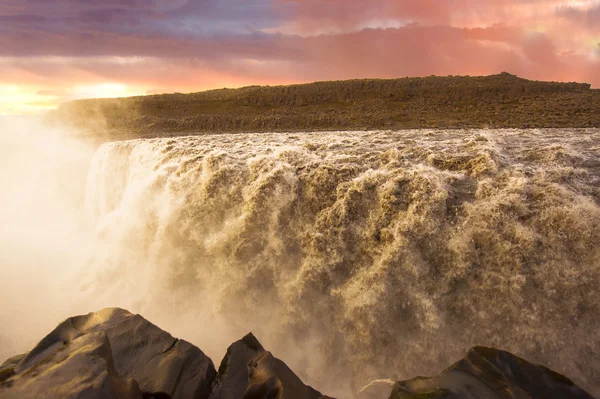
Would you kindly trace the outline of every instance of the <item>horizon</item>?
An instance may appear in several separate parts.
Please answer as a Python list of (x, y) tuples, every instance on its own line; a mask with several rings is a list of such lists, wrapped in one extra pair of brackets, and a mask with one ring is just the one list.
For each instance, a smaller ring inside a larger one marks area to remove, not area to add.
[(189, 93), (221, 88), (293, 84), (366, 78), (387, 78), (439, 76), (487, 76), (505, 71), (528, 80), (590, 83), (594, 89), (600, 87), (600, 0), (521, 0), (477, 2), (473, 0), (408, 1), (378, 0), (371, 2), (352, 0), (319, 2), (315, 0), (241, 0), (211, 1), (167, 0), (90, 3), (80, 0), (58, 0), (48, 3), (32, 0), (7, 0), (0, 8), (0, 114), (38, 114), (72, 100), (86, 98), (113, 98), (178, 92)]
[[(355, 80), (386, 80), (409, 79), (421, 79), (433, 77), (440, 78), (478, 78), (496, 76), (507, 74), (516, 78), (526, 80), (532, 82), (553, 83), (560, 84), (589, 84), (591, 90), (600, 90), (587, 82), (567, 81), (548, 81), (528, 79), (503, 71), (498, 73), (489, 75), (451, 75), (405, 76), (393, 78), (375, 78), (371, 77), (336, 80), (320, 80), (308, 82), (285, 84), (246, 85), (237, 87), (225, 87), (211, 88), (197, 91), (181, 92), (160, 92), (148, 94), (143, 94), (129, 95), (110, 97), (86, 97), (74, 99), (57, 104), (55, 108), (50, 109), (46, 111), (56, 110), (61, 105), (69, 102), (83, 100), (101, 100), (122, 99), (151, 96), (174, 95), (181, 95), (194, 94), (222, 90), (233, 90), (257, 87), (261, 87), (265, 88), (293, 86), (332, 82), (347, 82)], [(4, 113), (0, 113), (0, 117), (33, 117), (42, 116), (47, 112), (40, 112), (42, 113), (22, 114), (16, 113), (12, 114)]]

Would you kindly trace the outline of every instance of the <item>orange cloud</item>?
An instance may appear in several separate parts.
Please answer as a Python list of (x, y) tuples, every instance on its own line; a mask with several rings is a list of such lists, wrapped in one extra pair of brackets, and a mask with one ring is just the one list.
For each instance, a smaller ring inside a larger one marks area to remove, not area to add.
[[(233, 0), (225, 2), (196, 2), (185, 0), (167, 2), (121, 1), (111, 0), (93, 4), (83, 0), (56, 0), (52, 3), (10, 0), (0, 10), (0, 85), (20, 89), (12, 105), (0, 104), (0, 112), (44, 109), (60, 102), (90, 95), (122, 95), (177, 91), (189, 92), (212, 88), (260, 84), (281, 84), (332, 79), (437, 75), (478, 75), (507, 71), (530, 79), (586, 81), (600, 88), (599, 6), (596, 0), (317, 0)], [(56, 7), (66, 1), (70, 7)]]

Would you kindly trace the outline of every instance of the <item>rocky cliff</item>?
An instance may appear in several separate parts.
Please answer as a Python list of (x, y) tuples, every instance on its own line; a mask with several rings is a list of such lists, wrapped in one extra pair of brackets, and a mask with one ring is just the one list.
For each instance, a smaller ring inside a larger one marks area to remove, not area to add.
[[(141, 317), (121, 309), (113, 308), (82, 316), (72, 317), (62, 322), (27, 354), (13, 357), (0, 366), (0, 398), (78, 398), (167, 399), (171, 398), (226, 399), (328, 399), (325, 395), (306, 385), (280, 360), (264, 349), (253, 335), (249, 334), (230, 346), (217, 372), (211, 360), (200, 349), (185, 341), (177, 339)], [(435, 398), (469, 399), (474, 398), (537, 398), (594, 399), (567, 378), (544, 367), (532, 364), (509, 353), (489, 348), (478, 347), (471, 350), (468, 355), (435, 378), (421, 378), (384, 385), (371, 384), (356, 395), (362, 398), (400, 399)]]
[(237, 89), (224, 89), (188, 94), (165, 94), (118, 99), (80, 100), (64, 104), (51, 116), (54, 120), (64, 122), (95, 135), (115, 139), (209, 132), (253, 132), (425, 128), (453, 128), (600, 127), (600, 90), (592, 90), (589, 84), (529, 81), (506, 73), (483, 77), (436, 77), (389, 79), (367, 79), (285, 86), (265, 87), (254, 86)]

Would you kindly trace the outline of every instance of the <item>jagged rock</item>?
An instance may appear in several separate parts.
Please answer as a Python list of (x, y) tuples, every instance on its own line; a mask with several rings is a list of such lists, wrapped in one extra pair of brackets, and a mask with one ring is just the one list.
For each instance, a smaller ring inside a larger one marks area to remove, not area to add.
[[(318, 391), (306, 385), (280, 360), (267, 351), (251, 333), (229, 347), (217, 374), (212, 362), (201, 350), (186, 342), (175, 338), (138, 315), (119, 309), (105, 309), (98, 312), (66, 319), (28, 353), (10, 358), (0, 366), (0, 399), (70, 399), (118, 398), (124, 399), (329, 399)], [(485, 347), (475, 347), (466, 356), (436, 377), (428, 378), (421, 377), (396, 383), (388, 380), (377, 380), (363, 388), (357, 395), (361, 399), (518, 399), (594, 399), (590, 395), (578, 387), (569, 379), (542, 366), (535, 365), (507, 352)]]
[(251, 333), (230, 346), (221, 364), (213, 385), (210, 399), (276, 399), (307, 399), (328, 398), (319, 392), (303, 383), (288, 367), (284, 362), (276, 358), (269, 352), (265, 350), (256, 338)]
[(69, 397), (92, 398), (100, 397), (141, 398), (143, 392), (145, 397), (192, 398), (208, 398), (211, 382), (216, 374), (212, 361), (198, 348), (185, 341), (178, 340), (141, 317), (120, 309), (105, 309), (99, 312), (67, 319), (48, 335), (30, 352), (24, 356), (11, 358), (0, 367), (0, 398), (65, 398)]
[(533, 364), (507, 352), (485, 347), (475, 347), (469, 351), (466, 357), (456, 363), (436, 377), (430, 378), (421, 377), (396, 383), (389, 398), (394, 399), (519, 399), (549, 399), (553, 398), (568, 399), (593, 399), (593, 397), (574, 384), (571, 380), (545, 367)]
[(101, 398), (142, 399), (142, 393), (137, 383), (132, 378), (122, 378), (116, 373), (109, 342), (105, 333), (90, 333), (78, 337), (65, 344), (60, 343), (42, 357), (25, 365), (6, 368), (15, 364), (3, 364), (1, 373), (8, 377), (0, 382), (0, 397), (8, 399), (67, 398)]

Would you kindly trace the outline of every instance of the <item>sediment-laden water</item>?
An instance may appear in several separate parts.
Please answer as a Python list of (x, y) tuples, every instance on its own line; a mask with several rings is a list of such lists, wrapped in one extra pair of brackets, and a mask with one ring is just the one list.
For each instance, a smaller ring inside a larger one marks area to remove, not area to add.
[(96, 230), (103, 257), (94, 256), (90, 287), (136, 300), (141, 312), (197, 314), (185, 334), (201, 345), (202, 336), (238, 335), (249, 330), (268, 340), (268, 347), (324, 391), (334, 386), (355, 390), (372, 378), (394, 378), (436, 373), (474, 344), (495, 345), (545, 364), (572, 377), (598, 393), (600, 363), (600, 134), (597, 130), (421, 131), (219, 135), (106, 143), (95, 153), (87, 180), (86, 213)]
[(228, 344), (250, 331), (313, 386), (325, 392), (346, 395), (376, 378), (398, 379), (438, 373), (474, 345), (497, 346), (564, 373), (593, 393), (600, 394), (600, 130), (496, 130), (418, 131), (216, 135), (114, 142), (102, 145), (91, 159), (85, 192), (85, 257), (70, 287), (96, 306), (121, 306), (140, 313), (163, 328), (198, 345), (218, 362)]

